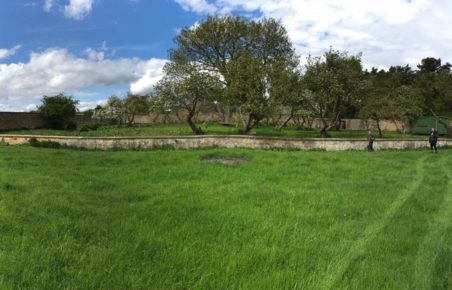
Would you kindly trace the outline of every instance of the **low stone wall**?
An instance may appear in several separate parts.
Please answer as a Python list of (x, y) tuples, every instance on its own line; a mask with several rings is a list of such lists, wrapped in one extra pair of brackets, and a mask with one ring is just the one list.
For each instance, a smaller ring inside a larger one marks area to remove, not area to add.
[[(165, 147), (184, 148), (209, 148), (213, 147), (228, 148), (278, 149), (313, 150), (325, 150), (329, 151), (348, 150), (365, 150), (367, 143), (366, 139), (309, 138), (290, 138), (247, 136), (168, 136), (146, 137), (76, 137), (54, 136), (10, 135), (0, 135), (0, 141), (11, 145), (27, 143), (30, 138), (35, 138), (39, 141), (50, 141), (57, 142), (61, 144), (79, 148), (104, 150), (116, 148), (127, 149), (140, 149)], [(429, 146), (427, 140), (401, 140), (377, 139), (374, 144), (375, 150), (388, 149), (413, 149), (427, 147)], [(446, 146), (452, 146), (452, 139), (441, 139), (439, 142), (439, 147)]]

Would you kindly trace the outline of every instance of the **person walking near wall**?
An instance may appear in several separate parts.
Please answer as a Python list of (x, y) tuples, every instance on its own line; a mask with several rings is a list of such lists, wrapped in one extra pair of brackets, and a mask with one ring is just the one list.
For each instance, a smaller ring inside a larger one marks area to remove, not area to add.
[(372, 134), (371, 130), (368, 131), (367, 141), (368, 141), (367, 149), (370, 153), (370, 151), (374, 151), (373, 144), (373, 143), (375, 139)]
[(435, 129), (436, 128), (432, 128), (430, 132), (429, 139), (430, 147), (432, 154), (433, 152), (437, 153), (437, 149), (438, 133)]

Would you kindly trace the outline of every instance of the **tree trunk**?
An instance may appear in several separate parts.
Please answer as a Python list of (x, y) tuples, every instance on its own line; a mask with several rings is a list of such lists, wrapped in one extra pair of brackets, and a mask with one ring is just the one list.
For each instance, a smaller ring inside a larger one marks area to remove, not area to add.
[(201, 128), (196, 126), (192, 119), (193, 118), (193, 114), (189, 113), (187, 117), (187, 122), (195, 135), (202, 135), (204, 133)]
[(382, 131), (380, 125), (380, 118), (376, 116), (374, 116), (374, 118), (376, 122), (377, 127), (380, 139), (381, 138), (383, 137), (382, 135)]
[(248, 120), (245, 124), (245, 125), (243, 129), (243, 133), (245, 134), (249, 134), (252, 128), (253, 129), (259, 123), (261, 119), (254, 117), (251, 113), (248, 118)]
[(293, 118), (293, 114), (291, 114), (282, 124), (277, 127), (278, 130), (280, 130), (286, 126), (289, 121)]
[(327, 132), (327, 126), (324, 125), (321, 129), (320, 132), (320, 137), (322, 138), (326, 138), (328, 137)]

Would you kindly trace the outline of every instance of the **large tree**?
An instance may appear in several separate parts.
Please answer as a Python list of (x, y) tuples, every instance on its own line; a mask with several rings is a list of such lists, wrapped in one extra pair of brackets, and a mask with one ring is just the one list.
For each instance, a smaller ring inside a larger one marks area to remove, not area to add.
[(257, 21), (231, 16), (225, 17), (210, 17), (205, 21), (194, 27), (182, 29), (181, 33), (175, 39), (178, 48), (169, 51), (171, 60), (176, 63), (195, 63), (204, 70), (209, 71), (223, 84), (223, 98), (217, 101), (222, 105), (236, 108), (242, 117), (243, 125), (243, 130), (246, 134), (255, 126), (269, 113), (273, 79), (277, 72), (274, 68), (278, 66), (291, 67), (297, 67), (298, 60), (286, 31), (280, 23), (273, 19), (264, 19)]
[(323, 57), (308, 57), (304, 79), (304, 86), (311, 91), (313, 96), (308, 102), (312, 110), (322, 123), (320, 133), (320, 137), (326, 137), (328, 131), (335, 127), (340, 120), (344, 112), (355, 100), (359, 99), (360, 95), (363, 90), (364, 82), (360, 55), (351, 56), (346, 52), (342, 52), (331, 49), (325, 53)]

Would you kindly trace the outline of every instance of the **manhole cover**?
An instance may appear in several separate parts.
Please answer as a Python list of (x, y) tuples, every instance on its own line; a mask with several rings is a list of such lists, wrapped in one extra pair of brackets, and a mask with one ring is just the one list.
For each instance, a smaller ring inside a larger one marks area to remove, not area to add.
[(202, 158), (203, 161), (211, 163), (216, 163), (229, 164), (227, 165), (234, 164), (242, 164), (248, 162), (248, 160), (247, 159), (243, 157), (223, 156), (210, 156)]

